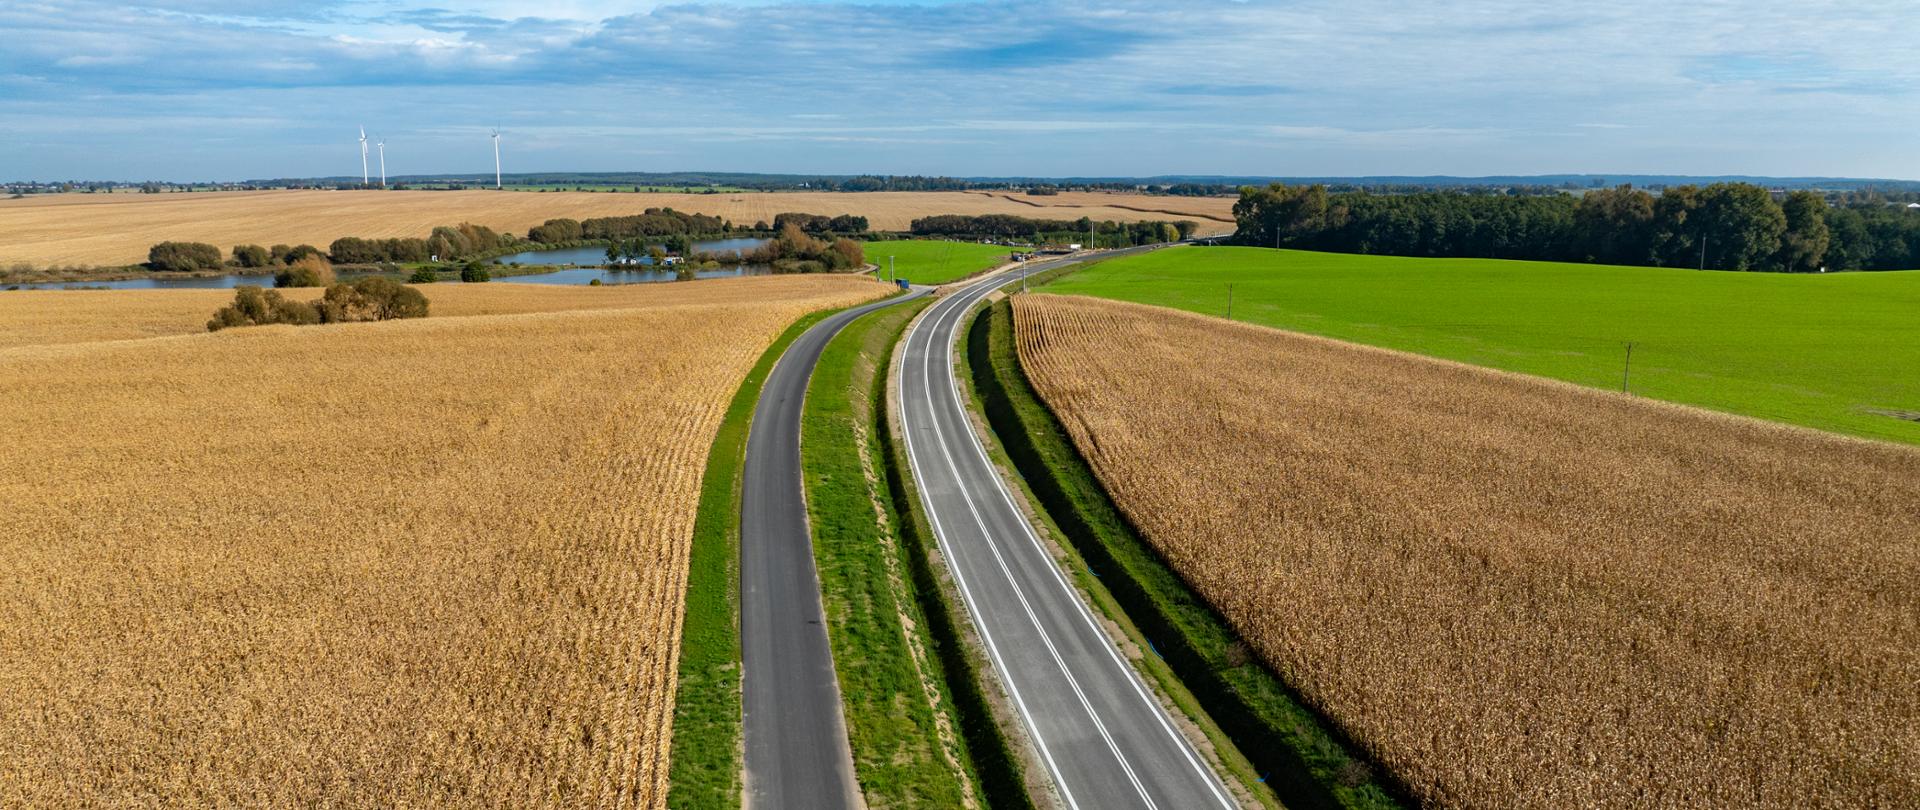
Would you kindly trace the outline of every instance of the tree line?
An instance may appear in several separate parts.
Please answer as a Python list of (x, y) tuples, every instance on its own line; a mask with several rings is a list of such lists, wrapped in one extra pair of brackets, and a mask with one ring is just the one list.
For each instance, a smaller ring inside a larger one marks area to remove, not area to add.
[(1920, 267), (1920, 215), (1873, 199), (1831, 206), (1820, 193), (1801, 190), (1776, 197), (1765, 188), (1745, 183), (1718, 183), (1705, 186), (1669, 186), (1658, 195), (1628, 186), (1590, 191), (1582, 195), (1518, 196), (1441, 192), (1389, 195), (1355, 192), (1331, 193), (1322, 185), (1244, 187), (1234, 209), (1240, 244), (1338, 252), (1415, 256), (1519, 259), (1807, 273), (1825, 269), (1900, 269)]
[(971, 215), (948, 214), (925, 217), (911, 221), (910, 228), (913, 235), (1004, 240), (1029, 240), (1035, 243), (1064, 242), (1092, 242), (1094, 246), (1113, 247), (1171, 242), (1190, 238), (1198, 225), (1190, 221), (1096, 222), (1086, 217), (1076, 220), (1037, 219), (1003, 214)]

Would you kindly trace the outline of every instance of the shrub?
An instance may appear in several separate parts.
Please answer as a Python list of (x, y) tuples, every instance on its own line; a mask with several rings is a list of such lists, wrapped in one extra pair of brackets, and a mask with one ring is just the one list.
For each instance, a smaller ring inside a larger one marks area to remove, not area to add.
[(272, 260), (271, 255), (267, 249), (255, 244), (241, 244), (233, 247), (231, 252), (235, 263), (244, 268), (258, 268), (268, 266)]
[(844, 238), (838, 238), (832, 243), (829, 254), (833, 259), (834, 269), (849, 269), (863, 266), (866, 262), (863, 246), (858, 242)]
[(275, 286), (283, 288), (304, 287), (323, 287), (331, 285), (337, 280), (332, 268), (325, 258), (316, 254), (306, 256), (292, 262), (290, 266), (275, 275)]
[(266, 290), (254, 285), (237, 286), (234, 303), (217, 310), (206, 325), (209, 332), (231, 327), (284, 323), (299, 325), (319, 323), (321, 319), (315, 307), (304, 302), (285, 299), (277, 290)]
[(490, 273), (483, 263), (475, 261), (467, 264), (461, 269), (461, 281), (469, 283), (490, 282)]
[(156, 244), (150, 248), (148, 264), (153, 270), (176, 272), (185, 272), (218, 268), (222, 264), (221, 252), (214, 245), (196, 242), (177, 242), (169, 241)]
[(420, 291), (384, 277), (366, 277), (349, 284), (336, 284), (328, 287), (322, 298), (315, 306), (320, 323), (359, 322), (424, 317), (428, 314), (428, 301)]
[(595, 278), (589, 281), (589, 286), (603, 286), (603, 279)]
[(414, 284), (425, 284), (436, 283), (438, 280), (437, 272), (431, 268), (423, 267), (414, 271), (409, 277), (408, 282)]

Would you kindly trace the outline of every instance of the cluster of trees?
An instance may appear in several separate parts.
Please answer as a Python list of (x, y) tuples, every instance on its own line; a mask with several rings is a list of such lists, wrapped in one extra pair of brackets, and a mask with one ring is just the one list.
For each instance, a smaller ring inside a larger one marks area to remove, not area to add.
[(276, 290), (264, 290), (257, 286), (245, 285), (237, 288), (235, 302), (216, 311), (207, 324), (208, 332), (227, 328), (281, 323), (299, 325), (372, 321), (424, 317), (428, 314), (428, 301), (420, 291), (385, 278), (369, 276), (350, 284), (334, 284), (328, 287), (320, 299), (312, 303), (287, 299)]
[(1828, 267), (1844, 269), (1890, 269), (1920, 266), (1920, 218), (1880, 203), (1831, 208), (1819, 193), (1795, 190), (1777, 201), (1767, 189), (1744, 183), (1669, 186), (1660, 196), (1627, 186), (1592, 191), (1583, 195), (1519, 196), (1436, 192), (1382, 196), (1365, 192), (1331, 193), (1320, 185), (1245, 187), (1234, 209), (1241, 244), (1342, 252), (1421, 256), (1551, 260), (1741, 270), (1806, 272)]
[(463, 222), (456, 226), (441, 226), (434, 228), (426, 241), (429, 257), (436, 257), (440, 261), (452, 261), (457, 259), (496, 251), (512, 243), (513, 236), (500, 234), (487, 227)]
[(829, 272), (855, 269), (865, 264), (864, 248), (859, 242), (842, 237), (828, 241), (810, 236), (793, 223), (787, 223), (775, 238), (753, 252), (747, 257), (748, 261), (771, 265), (776, 272), (789, 273)]
[(804, 233), (817, 235), (830, 234), (843, 234), (848, 235), (864, 233), (869, 230), (869, 220), (863, 216), (848, 215), (830, 216), (793, 212), (776, 214), (771, 230), (782, 233), (790, 226), (798, 227)]
[(152, 270), (175, 272), (188, 272), (215, 269), (222, 266), (222, 256), (220, 250), (210, 243), (168, 241), (151, 245), (147, 263)]
[(1024, 239), (1036, 242), (1092, 242), (1096, 245), (1109, 247), (1150, 244), (1177, 241), (1189, 238), (1198, 226), (1192, 221), (1096, 222), (1084, 217), (1078, 220), (1035, 219), (1003, 214), (983, 215), (936, 215), (913, 220), (910, 227), (914, 235), (996, 239), (1001, 240)]
[(333, 241), (327, 250), (333, 262), (349, 264), (371, 264), (383, 262), (425, 262), (433, 255), (427, 240), (418, 238), (367, 239), (358, 237), (343, 237)]
[[(668, 208), (651, 208), (638, 215), (591, 218), (579, 222), (577, 236), (569, 219), (550, 220), (529, 232), (529, 239), (549, 244), (585, 239), (592, 240), (616, 240), (650, 236), (719, 234), (732, 231), (731, 223), (721, 218), (700, 214), (688, 214)], [(537, 232), (542, 238), (532, 236)]]
[[(198, 242), (167, 241), (155, 244), (150, 248), (147, 265), (152, 270), (171, 272), (190, 272), (222, 269), (226, 264), (219, 249), (214, 245)], [(242, 268), (253, 269), (292, 265), (307, 257), (325, 257), (319, 249), (305, 244), (294, 246), (275, 244), (271, 249), (252, 244), (240, 244), (233, 247), (231, 253), (231, 264)]]

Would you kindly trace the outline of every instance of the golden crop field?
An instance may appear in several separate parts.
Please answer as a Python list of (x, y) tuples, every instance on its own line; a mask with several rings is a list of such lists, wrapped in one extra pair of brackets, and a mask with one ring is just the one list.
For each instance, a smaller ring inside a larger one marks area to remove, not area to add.
[[(887, 288), (862, 277), (786, 276), (631, 287), (554, 290), (506, 284), (428, 287), (435, 314), (425, 319), (309, 327), (269, 326), (154, 338), (0, 348), (0, 406), (9, 428), (0, 450), (0, 807), (115, 806), (662, 807), (687, 554), (705, 456), (729, 398), (761, 351), (802, 312), (875, 298)], [(37, 294), (101, 307), (179, 309), (171, 290)], [(523, 296), (522, 314), (469, 315)]]
[(1039, 294), (1014, 297), (1019, 354), (1029, 376), (1132, 523), (1286, 680), (1362, 744), (1424, 803), (1442, 807), (1920, 807), (1920, 451), (1136, 304)]
[[(201, 333), (211, 312), (233, 301), (234, 291), (218, 289), (169, 289), (165, 290), (28, 290), (0, 291), (0, 349), (18, 346), (117, 340)], [(625, 308), (637, 306), (722, 303), (760, 296), (763, 289), (777, 297), (812, 283), (770, 279), (752, 282), (766, 286), (739, 287), (732, 278), (720, 283), (589, 286), (576, 285), (516, 284), (511, 278), (486, 284), (443, 283), (420, 287), (430, 298), (432, 315), (438, 317)], [(279, 290), (288, 297), (301, 300), (318, 299), (323, 291), (317, 287)], [(262, 277), (261, 286), (272, 287), (272, 276)]]
[(776, 192), (721, 194), (459, 191), (359, 191), (282, 190), (276, 191), (157, 194), (57, 194), (0, 200), (0, 267), (22, 262), (37, 267), (76, 265), (121, 266), (145, 261), (150, 245), (169, 240), (208, 242), (227, 252), (234, 244), (313, 244), (323, 249), (338, 237), (425, 237), (433, 227), (466, 221), (520, 234), (550, 218), (629, 215), (655, 206), (719, 216), (746, 227), (786, 212), (865, 215), (875, 229), (906, 230), (912, 219), (937, 214), (999, 214), (1070, 219), (1086, 216), (1104, 220), (1193, 219), (1208, 233), (1231, 230), (1231, 199), (1080, 192), (1045, 197), (967, 192)]

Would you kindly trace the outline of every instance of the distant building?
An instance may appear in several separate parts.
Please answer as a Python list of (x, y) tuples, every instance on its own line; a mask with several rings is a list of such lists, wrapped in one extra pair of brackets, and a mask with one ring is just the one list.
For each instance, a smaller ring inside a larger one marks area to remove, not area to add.
[(1920, 203), (1911, 203), (1906, 206), (1906, 210), (1910, 213), (1920, 213)]

